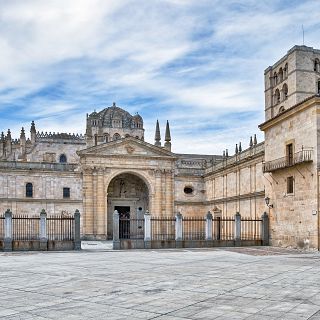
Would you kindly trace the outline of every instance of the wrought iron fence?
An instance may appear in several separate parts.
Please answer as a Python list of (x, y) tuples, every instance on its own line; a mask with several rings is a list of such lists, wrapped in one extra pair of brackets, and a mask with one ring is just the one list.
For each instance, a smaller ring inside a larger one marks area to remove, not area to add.
[(262, 219), (248, 218), (244, 217), (246, 218), (241, 217), (241, 240), (261, 240), (262, 238), (261, 228), (262, 224)]
[(47, 230), (47, 236), (48, 240), (69, 241), (73, 241), (74, 239), (74, 217), (70, 216), (64, 216), (61, 215), (57, 216), (48, 216), (46, 220)]
[(119, 238), (122, 239), (144, 239), (144, 219), (137, 219), (133, 218), (121, 217), (119, 220)]
[(213, 236), (212, 238), (216, 240), (233, 240), (234, 238), (234, 224), (235, 220), (234, 217), (217, 217), (213, 219), (213, 229), (212, 227), (213, 232)]
[(205, 240), (205, 229), (206, 219), (201, 217), (183, 217), (182, 222), (182, 236), (183, 240)]
[(31, 217), (27, 215), (16, 215), (12, 216), (12, 239), (15, 240), (39, 240), (39, 233), (40, 225), (39, 227), (40, 221), (40, 217), (34, 217), (36, 216)]
[(176, 218), (174, 217), (152, 217), (151, 220), (151, 239), (154, 240), (163, 240), (161, 241), (170, 240), (175, 240), (175, 224)]

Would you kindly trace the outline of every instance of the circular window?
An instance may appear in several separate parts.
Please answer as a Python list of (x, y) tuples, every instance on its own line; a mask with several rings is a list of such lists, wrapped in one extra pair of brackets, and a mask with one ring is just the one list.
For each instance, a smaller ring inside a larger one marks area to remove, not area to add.
[(193, 193), (193, 188), (189, 186), (188, 186), (184, 188), (184, 193), (189, 195)]

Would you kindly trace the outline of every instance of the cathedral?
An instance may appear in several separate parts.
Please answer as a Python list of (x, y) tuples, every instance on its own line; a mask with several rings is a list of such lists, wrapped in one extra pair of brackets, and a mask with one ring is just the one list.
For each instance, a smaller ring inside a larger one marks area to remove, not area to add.
[(264, 133), (266, 141), (258, 142), (255, 136), (249, 137), (246, 145), (236, 144), (235, 154), (212, 155), (180, 154), (172, 152), (170, 127), (167, 121), (163, 137), (157, 120), (155, 128), (155, 142), (145, 142), (143, 119), (139, 114), (132, 115), (115, 104), (98, 112), (94, 111), (86, 116), (86, 131), (83, 135), (64, 133), (38, 132), (35, 123), (31, 122), (30, 135), (22, 127), (19, 140), (12, 140), (10, 129), (0, 137), (0, 212), (10, 209), (13, 213), (35, 215), (43, 209), (50, 215), (72, 214), (77, 208), (81, 214), (81, 231), (83, 239), (105, 240), (113, 237), (113, 213), (116, 209), (121, 215), (135, 218), (147, 211), (153, 216), (173, 216), (179, 212), (184, 216), (205, 216), (209, 210), (215, 217), (227, 217), (239, 212), (242, 217), (260, 217), (265, 211), (269, 214), (270, 243), (275, 246), (284, 246), (320, 249), (319, 195), (320, 141), (320, 50), (305, 46), (294, 46), (278, 61), (264, 71), (265, 89), (265, 121), (258, 126)]

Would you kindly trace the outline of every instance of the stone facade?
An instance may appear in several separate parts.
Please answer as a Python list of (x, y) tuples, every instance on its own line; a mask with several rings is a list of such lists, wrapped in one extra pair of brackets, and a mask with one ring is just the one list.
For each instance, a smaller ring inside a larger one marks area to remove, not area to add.
[(252, 136), (245, 151), (237, 145), (235, 155), (229, 156), (227, 152), (222, 155), (178, 154), (171, 152), (171, 136), (168, 122), (165, 131), (165, 143), (161, 145), (160, 127), (157, 120), (154, 145), (144, 141), (143, 118), (137, 114), (133, 116), (115, 105), (87, 115), (85, 136), (62, 133), (45, 133), (37, 132), (35, 124), (31, 123), (30, 138), (26, 137), (25, 131), (22, 127), (19, 140), (12, 140), (10, 131), (0, 136), (0, 212), (11, 209), (13, 213), (37, 214), (44, 208), (49, 215), (62, 214), (72, 214), (76, 209), (80, 209), (82, 237), (86, 239), (111, 239), (113, 215), (115, 209), (123, 215), (138, 218), (147, 210), (154, 216), (172, 216), (180, 212), (185, 216), (205, 216), (209, 210), (215, 216), (233, 216), (237, 211), (244, 217), (260, 217), (265, 210), (270, 214), (270, 236), (272, 245), (319, 248), (319, 188), (320, 174), (319, 170), (320, 150), (319, 146), (320, 123), (320, 51), (304, 46), (294, 46), (283, 58), (265, 70), (265, 122), (259, 126), (265, 132), (265, 141), (259, 143)]

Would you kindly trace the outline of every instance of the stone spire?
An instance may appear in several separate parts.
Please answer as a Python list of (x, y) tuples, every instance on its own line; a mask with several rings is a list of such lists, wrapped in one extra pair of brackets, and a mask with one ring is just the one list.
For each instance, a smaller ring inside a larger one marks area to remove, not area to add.
[(243, 152), (242, 151), (241, 141), (240, 143), (239, 141), (239, 153)]
[(253, 146), (253, 140), (251, 135), (250, 140), (249, 147), (252, 148)]
[(36, 141), (36, 130), (34, 121), (32, 121), (31, 124), (30, 135), (31, 133), (31, 142), (33, 145)]
[(238, 154), (238, 144), (236, 144), (235, 150), (235, 154)]
[(161, 139), (160, 132), (159, 121), (157, 120), (156, 124), (155, 139), (155, 146), (161, 147)]
[(26, 150), (26, 140), (25, 131), (23, 127), (22, 127), (20, 136), (20, 140), (21, 154), (25, 154)]
[(10, 130), (9, 128), (7, 133), (6, 140), (6, 148), (7, 154), (11, 154), (12, 150), (12, 139)]
[(165, 139), (164, 148), (169, 151), (171, 151), (171, 140), (170, 129), (168, 120), (167, 119), (166, 128), (165, 135)]
[(4, 155), (5, 153), (5, 139), (4, 134), (5, 133), (1, 132), (0, 141), (0, 157)]
[(257, 138), (255, 133), (254, 135), (254, 139), (253, 144), (256, 145), (257, 143)]
[(229, 154), (228, 156), (228, 149), (226, 149), (225, 154), (228, 159)]

